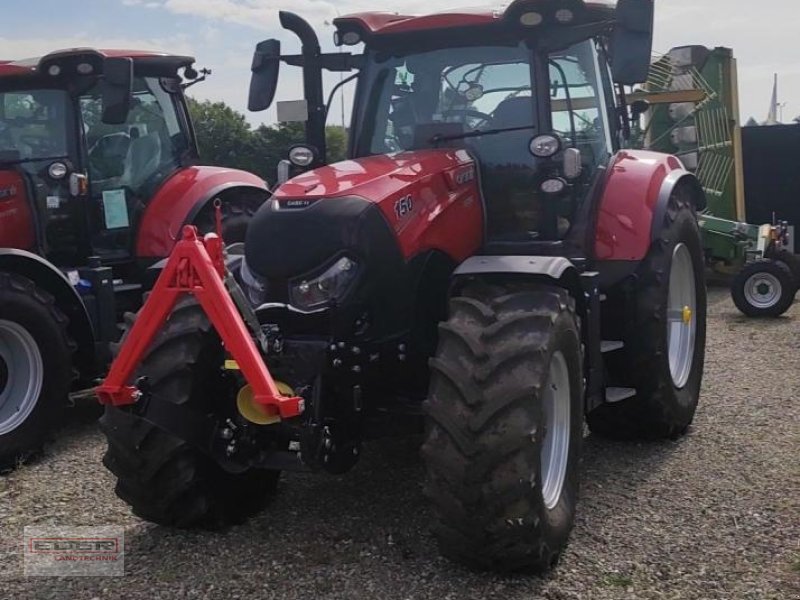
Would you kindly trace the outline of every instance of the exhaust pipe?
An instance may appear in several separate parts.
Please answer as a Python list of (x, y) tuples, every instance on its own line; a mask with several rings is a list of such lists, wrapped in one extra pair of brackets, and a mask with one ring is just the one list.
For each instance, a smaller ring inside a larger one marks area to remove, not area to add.
[(326, 117), (326, 108), (323, 90), (322, 70), (321, 61), (321, 48), (317, 34), (308, 22), (296, 14), (282, 10), (279, 14), (280, 25), (285, 29), (294, 33), (301, 40), (304, 62), (303, 71), (304, 95), (308, 105), (308, 120), (306, 124), (306, 140), (308, 144), (315, 147), (319, 152), (318, 163), (326, 163), (327, 152), (325, 131)]

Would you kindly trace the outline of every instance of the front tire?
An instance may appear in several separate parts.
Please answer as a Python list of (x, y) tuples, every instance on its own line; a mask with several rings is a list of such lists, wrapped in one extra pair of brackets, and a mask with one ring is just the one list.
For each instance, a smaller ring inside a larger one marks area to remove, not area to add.
[(53, 297), (29, 279), (16, 274), (0, 273), (0, 469), (7, 469), (39, 452), (66, 405), (67, 394), (72, 381), (72, 355), (74, 347), (67, 334), (67, 318), (56, 306)]
[[(117, 477), (116, 494), (131, 506), (135, 515), (154, 523), (181, 528), (202, 528), (215, 529), (242, 522), (264, 506), (276, 488), (280, 472), (252, 470), (239, 474), (228, 473), (210, 458), (186, 442), (164, 431), (130, 411), (107, 407), (100, 424), (109, 444), (103, 463)], [(221, 368), (224, 358), (223, 348), (218, 337), (201, 308), (192, 298), (184, 298), (177, 306), (143, 359), (136, 377), (148, 376), (153, 396), (150, 402), (172, 402), (202, 412), (215, 410), (228, 392)]]
[(573, 301), (564, 289), (548, 286), (530, 288), (488, 287), (469, 289), (451, 301), (451, 318), (441, 326), (440, 345), (433, 361), (429, 399), (426, 403), (427, 431), (422, 453), (427, 471), (425, 493), (433, 503), (437, 519), (435, 531), (442, 554), (471, 568), (503, 571), (546, 570), (555, 564), (573, 526), (578, 491), (578, 465), (582, 436), (583, 410), (583, 384), (581, 342)]
[(790, 267), (782, 262), (770, 260), (759, 260), (745, 266), (736, 276), (731, 287), (731, 294), (735, 305), (746, 316), (756, 318), (773, 318), (781, 316), (791, 307), (798, 289)]
[(685, 433), (692, 422), (697, 408), (704, 369), (707, 307), (702, 240), (688, 188), (681, 188), (671, 198), (660, 235), (639, 267), (630, 307), (625, 312), (624, 346), (619, 357), (610, 356), (606, 364), (611, 384), (636, 389), (636, 395), (619, 402), (603, 404), (587, 415), (587, 422), (593, 433), (616, 439), (642, 439), (675, 438)]

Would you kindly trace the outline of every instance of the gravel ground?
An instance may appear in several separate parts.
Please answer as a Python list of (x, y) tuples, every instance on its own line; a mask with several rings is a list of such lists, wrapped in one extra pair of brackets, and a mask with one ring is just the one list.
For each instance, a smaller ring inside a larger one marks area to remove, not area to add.
[[(189, 533), (163, 529), (139, 521), (113, 493), (113, 480), (100, 463), (105, 443), (90, 419), (75, 417), (43, 459), (0, 480), (0, 598), (287, 598), (586, 599), (709, 599), (798, 600), (800, 589), (800, 302), (786, 318), (771, 322), (749, 321), (738, 315), (723, 288), (711, 291), (707, 369), (700, 409), (690, 434), (680, 441), (651, 444), (619, 444), (589, 437), (586, 443), (579, 514), (571, 542), (558, 568), (547, 577), (502, 577), (468, 572), (440, 558), (429, 534), (430, 514), (421, 493), (422, 470), (413, 439), (367, 446), (364, 461), (346, 477), (288, 475), (269, 510), (248, 523), (224, 533)], [(123, 525), (126, 532), (126, 576), (117, 578), (23, 578), (19, 553), (23, 526), (38, 524), (79, 525)]]

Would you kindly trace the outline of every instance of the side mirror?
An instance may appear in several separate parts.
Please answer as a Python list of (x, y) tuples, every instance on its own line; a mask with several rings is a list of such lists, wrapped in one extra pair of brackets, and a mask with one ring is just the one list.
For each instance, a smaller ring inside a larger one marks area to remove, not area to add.
[(613, 78), (616, 84), (631, 85), (645, 82), (649, 74), (652, 51), (654, 22), (654, 0), (618, 0), (616, 11), (616, 24), (611, 43), (611, 63)]
[(102, 98), (102, 123), (117, 125), (125, 123), (131, 108), (133, 93), (133, 59), (124, 57), (111, 57), (105, 59), (103, 65), (104, 76), (101, 84)]
[(251, 69), (252, 74), (250, 83), (248, 105), (250, 111), (257, 112), (265, 110), (272, 105), (276, 92), (280, 66), (281, 41), (272, 39), (258, 43), (254, 52)]

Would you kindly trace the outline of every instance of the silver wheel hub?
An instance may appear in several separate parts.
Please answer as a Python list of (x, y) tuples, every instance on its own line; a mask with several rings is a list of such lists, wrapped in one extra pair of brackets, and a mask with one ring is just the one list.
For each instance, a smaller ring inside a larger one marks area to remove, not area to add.
[(28, 331), (20, 325), (14, 322), (0, 319), (0, 435), (6, 435), (20, 426), (28, 418), (38, 402), (44, 380), (44, 370), (42, 358), (37, 343)]
[(569, 458), (571, 395), (569, 373), (565, 357), (561, 352), (556, 352), (552, 357), (549, 370), (549, 375), (542, 394), (542, 402), (544, 429), (541, 451), (541, 470), (542, 494), (545, 506), (548, 510), (552, 510), (558, 503), (562, 493)]
[(769, 309), (776, 305), (780, 300), (783, 293), (781, 282), (777, 277), (770, 273), (763, 272), (752, 275), (745, 283), (743, 292), (746, 300), (751, 306), (761, 309)]
[(671, 377), (676, 388), (683, 388), (687, 383), (691, 373), (695, 350), (695, 344), (697, 329), (697, 295), (694, 265), (689, 248), (681, 242), (674, 248), (670, 272), (667, 315), (669, 362)]

